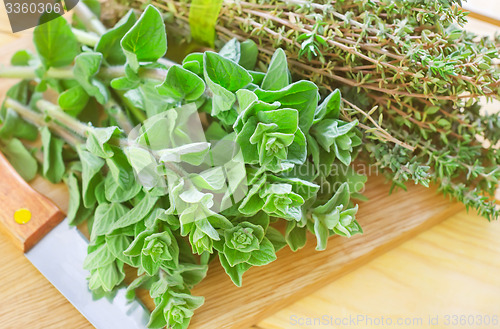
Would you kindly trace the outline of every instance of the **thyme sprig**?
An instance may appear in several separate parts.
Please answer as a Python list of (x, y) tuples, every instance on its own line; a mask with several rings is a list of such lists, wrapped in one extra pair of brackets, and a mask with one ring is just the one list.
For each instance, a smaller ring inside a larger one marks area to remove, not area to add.
[[(255, 70), (259, 50), (253, 41), (230, 41), (218, 52), (209, 51), (189, 53), (179, 65), (164, 59), (167, 49), (167, 37), (162, 14), (150, 4), (138, 18), (132, 9), (112, 29), (105, 29), (86, 6), (82, 1), (72, 26), (61, 16), (35, 27), (33, 39), (37, 53), (21, 50), (12, 57), (10, 67), (0, 68), (0, 76), (21, 79), (8, 90), (0, 108), (0, 150), (27, 181), (39, 174), (54, 183), (66, 182), (70, 196), (67, 215), (70, 226), (87, 222), (90, 238), (87, 257), (82, 265), (89, 272), (88, 287), (98, 296), (106, 296), (125, 281), (125, 265), (137, 269), (137, 278), (127, 286), (130, 298), (138, 287), (147, 289), (155, 305), (148, 328), (186, 329), (194, 313), (203, 303), (203, 297), (191, 295), (191, 289), (205, 277), (209, 264), (217, 259), (235, 285), (242, 285), (244, 273), (254, 266), (263, 266), (277, 259), (276, 252), (287, 245), (296, 250), (305, 246), (308, 231), (315, 235), (318, 250), (324, 250), (331, 235), (349, 237), (363, 232), (356, 219), (357, 204), (367, 177), (354, 171), (350, 165), (358, 154), (362, 142), (357, 119), (341, 120), (342, 107), (340, 90), (335, 90), (322, 100), (316, 84), (307, 80), (291, 81), (285, 52), (280, 48), (275, 51), (266, 73)], [(86, 33), (99, 35), (93, 45), (77, 36)], [(287, 228), (283, 233), (273, 226), (279, 221)], [(40, 138), (40, 148), (28, 142)]]
[[(342, 89), (345, 104), (350, 105), (340, 113), (345, 121), (358, 120), (365, 131), (365, 157), (381, 168), (395, 186), (403, 187), (407, 180), (423, 183), (435, 182), (443, 192), (473, 208), (489, 219), (498, 217), (498, 208), (492, 200), (498, 181), (499, 114), (482, 112), (477, 99), (482, 96), (491, 99), (500, 97), (500, 71), (498, 65), (500, 42), (500, 34), (492, 39), (475, 35), (462, 28), (467, 21), (467, 13), (461, 9), (459, 1), (450, 0), (398, 1), (389, 0), (375, 1), (354, 0), (338, 1), (273, 0), (251, 1), (224, 0), (215, 29), (220, 41), (252, 39), (259, 45), (261, 63), (268, 63), (277, 46), (286, 50), (292, 74), (296, 77), (309, 79), (317, 83), (325, 93), (336, 88)], [(167, 27), (188, 41), (190, 1), (166, 1), (158, 0), (153, 2), (168, 13), (170, 20)], [(141, 8), (143, 1), (125, 1)], [(389, 155), (396, 157), (397, 161), (388, 159)]]

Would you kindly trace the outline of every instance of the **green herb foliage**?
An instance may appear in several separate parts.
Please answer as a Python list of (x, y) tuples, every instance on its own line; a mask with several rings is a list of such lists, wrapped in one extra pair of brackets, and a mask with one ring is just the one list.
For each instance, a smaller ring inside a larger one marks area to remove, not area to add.
[[(498, 144), (500, 119), (498, 113), (485, 113), (479, 105), (479, 97), (500, 99), (498, 56), (500, 47), (500, 35), (490, 38), (478, 36), (461, 27), (467, 20), (467, 12), (462, 10), (458, 0), (380, 1), (353, 0), (331, 1), (320, 0), (312, 1), (303, 0), (242, 2), (233, 0), (225, 0), (221, 8), (216, 29), (219, 45), (235, 37), (254, 40), (260, 47), (259, 59), (264, 63), (272, 62), (268, 71), (275, 72), (282, 56), (273, 51), (277, 48), (283, 48), (287, 54), (291, 72), (295, 78), (305, 77), (318, 84), (321, 94), (326, 96), (337, 88), (341, 89), (347, 105), (340, 114), (343, 120), (350, 122), (356, 119), (365, 131), (363, 158), (385, 174), (395, 187), (405, 188), (405, 182), (412, 181), (426, 186), (432, 182), (445, 194), (473, 208), (490, 220), (498, 217), (499, 209), (493, 198), (500, 178)], [(185, 40), (189, 33), (186, 22), (192, 8), (188, 0), (164, 1), (169, 14), (174, 17), (166, 28), (183, 33), (180, 38)], [(315, 137), (324, 136), (319, 142), (321, 147), (335, 150), (337, 156), (349, 161), (342, 147), (348, 147), (346, 136), (335, 142), (323, 140), (342, 128), (323, 121), (315, 128)], [(281, 74), (278, 80), (265, 78), (262, 86), (272, 89), (275, 83), (278, 89), (286, 76)], [(133, 6), (141, 5), (144, 1), (127, 1)], [(191, 29), (198, 28), (194, 22), (190, 21)]]
[[(317, 86), (309, 81), (291, 82), (285, 52), (277, 49), (266, 73), (254, 71), (258, 53), (255, 43), (232, 40), (218, 53), (210, 51), (188, 55), (181, 65), (165, 65), (166, 34), (161, 14), (149, 5), (137, 21), (132, 11), (91, 45), (83, 45), (61, 17), (34, 29), (38, 54), (17, 53), (15, 62), (21, 65), (24, 80), (9, 91), (1, 111), (0, 148), (28, 181), (35, 176), (39, 164), (32, 155), (41, 151), (41, 174), (53, 182), (65, 181), (70, 191), (68, 218), (74, 226), (89, 218), (90, 244), (84, 266), (89, 272), (89, 287), (99, 295), (110, 293), (125, 280), (125, 265), (137, 269), (137, 278), (129, 285), (128, 296), (133, 297), (136, 287), (147, 288), (156, 305), (149, 323), (150, 328), (186, 328), (195, 311), (203, 302), (203, 298), (190, 295), (190, 289), (204, 278), (210, 261), (218, 260), (236, 285), (242, 285), (243, 274), (253, 266), (263, 266), (275, 260), (277, 251), (287, 245), (295, 251), (305, 245), (307, 229), (317, 237), (317, 250), (326, 248), (328, 237), (336, 234), (348, 237), (362, 231), (355, 219), (357, 207), (350, 198), (358, 195), (366, 178), (348, 169), (362, 142), (357, 120), (346, 122), (340, 119), (341, 95), (336, 89), (321, 104)], [(42, 147), (39, 151), (26, 146), (20, 141), (37, 139), (36, 126), (40, 129)], [(79, 44), (72, 51), (54, 52), (53, 42), (66, 41), (58, 47)], [(47, 91), (58, 96), (57, 105), (43, 99)], [(45, 30), (50, 30), (50, 42), (39, 41)], [(279, 221), (285, 224), (286, 232), (282, 233), (274, 227)]]

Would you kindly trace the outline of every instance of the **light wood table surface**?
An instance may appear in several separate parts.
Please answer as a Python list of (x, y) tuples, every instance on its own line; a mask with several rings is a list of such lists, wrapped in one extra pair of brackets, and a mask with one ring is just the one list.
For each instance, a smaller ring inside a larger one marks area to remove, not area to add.
[[(495, 317), (500, 321), (500, 222), (489, 223), (483, 218), (462, 212), (364, 266), (259, 323), (254, 329), (310, 328), (500, 328), (500, 324), (493, 325)], [(43, 276), (23, 277), (24, 269), (32, 265), (20, 253), (16, 253), (6, 238), (0, 236), (0, 249), (4, 255), (10, 255), (7, 260), (2, 256), (2, 262), (19, 270), (19, 287), (1, 285), (2, 289), (11, 290), (12, 299), (21, 298), (15, 294), (20, 291), (26, 294), (23, 298), (40, 299), (55, 288), (45, 282)], [(27, 316), (36, 317), (37, 312), (48, 312), (57, 307), (61, 322), (70, 320), (76, 328), (90, 328), (85, 319), (61, 296), (60, 300), (47, 305), (44, 309), (33, 310), (33, 314), (2, 314), (1, 305), (10, 301), (0, 300), (0, 318), (11, 318), (9, 322), (21, 325), (27, 322), (22, 319)], [(0, 45), (13, 41), (23, 34), (12, 35), (2, 2), (0, 6)], [(473, 30), (491, 33), (496, 28), (481, 22), (474, 22), (468, 26)], [(466, 316), (465, 321), (471, 321), (470, 315), (474, 315), (473, 323), (460, 325), (460, 316)], [(453, 325), (454, 315), (458, 316), (458, 325)], [(411, 324), (398, 325), (397, 321), (407, 321)], [(380, 325), (388, 321), (394, 322), (391, 326)], [(0, 324), (0, 328), (15, 328)], [(349, 322), (352, 317), (360, 322)], [(490, 326), (485, 324), (489, 316)], [(3, 275), (0, 270), (0, 282)], [(429, 316), (433, 322), (429, 324)]]
[[(477, 329), (500, 328), (500, 223), (488, 221), (474, 214), (463, 211), (447, 220), (329, 285), (260, 322), (254, 329), (322, 328), (350, 328), (357, 329), (380, 328), (446, 328), (450, 329), (471, 328)], [(482, 8), (481, 14), (500, 19), (500, 2), (488, 0), (470, 0), (469, 9)], [(466, 28), (478, 34), (491, 36), (500, 32), (500, 27), (471, 18)], [(500, 102), (484, 103), (486, 111), (500, 111)], [(497, 200), (500, 195), (497, 190)], [(351, 323), (351, 318), (357, 319)], [(397, 321), (403, 321), (401, 326)]]
[[(500, 328), (500, 324), (493, 326), (479, 325), (477, 321), (472, 325), (446, 325), (446, 316), (459, 315), (480, 317), (495, 316), (500, 320), (500, 222), (489, 222), (480, 217), (464, 212), (450, 218), (373, 261), (259, 323), (255, 328), (264, 329), (299, 328), (446, 328)], [(415, 325), (389, 326), (377, 325), (375, 321), (381, 317), (388, 318), (395, 323), (399, 320), (417, 321)], [(359, 316), (362, 320), (358, 323), (342, 326), (330, 325), (332, 316), (339, 321), (346, 321)], [(306, 321), (313, 321), (323, 317), (327, 318), (326, 325), (305, 325)], [(439, 320), (436, 326), (428, 324), (429, 315)]]

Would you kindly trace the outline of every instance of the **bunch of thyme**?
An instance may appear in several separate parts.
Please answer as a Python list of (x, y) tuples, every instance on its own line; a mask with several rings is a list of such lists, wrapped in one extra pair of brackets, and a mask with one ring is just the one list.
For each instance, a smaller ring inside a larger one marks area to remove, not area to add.
[[(306, 80), (291, 82), (285, 53), (281, 48), (275, 51), (266, 73), (254, 70), (258, 54), (257, 45), (252, 41), (229, 41), (218, 53), (211, 51), (189, 53), (179, 65), (166, 60), (167, 36), (162, 14), (150, 4), (139, 17), (132, 9), (109, 30), (96, 19), (100, 6), (88, 7), (93, 1), (84, 0), (71, 23), (56, 14), (44, 14), (45, 22), (34, 29), (33, 38), (36, 53), (21, 49), (12, 56), (10, 66), (0, 67), (0, 78), (16, 78), (21, 80), (9, 89), (0, 106), (0, 150), (27, 182), (39, 174), (53, 183), (66, 182), (70, 195), (67, 216), (69, 225), (87, 224), (90, 237), (87, 257), (81, 266), (89, 272), (88, 285), (96, 296), (110, 296), (125, 280), (127, 266), (137, 270), (136, 278), (128, 286), (127, 296), (133, 298), (136, 288), (146, 288), (155, 305), (148, 328), (186, 329), (195, 310), (203, 304), (203, 297), (191, 295), (191, 289), (205, 277), (209, 264), (217, 259), (236, 286), (242, 285), (243, 275), (253, 266), (264, 266), (276, 260), (276, 252), (287, 245), (294, 251), (305, 246), (309, 231), (316, 236), (317, 250), (324, 250), (331, 235), (349, 237), (363, 232), (356, 219), (357, 205), (366, 177), (349, 167), (357, 155), (362, 141), (357, 119), (350, 122), (341, 120), (341, 93), (337, 89), (321, 101), (316, 84)], [(40, 138), (41, 147), (32, 144)], [(283, 234), (276, 226), (284, 227)]]
[[(484, 113), (479, 105), (479, 97), (500, 98), (500, 72), (495, 61), (499, 58), (500, 35), (493, 39), (481, 38), (463, 29), (468, 17), (457, 0), (418, 0), (406, 1), (384, 0), (377, 1), (355, 0), (335, 1), (275, 0), (247, 1), (223, 0), (216, 27), (217, 40), (215, 45), (235, 38), (239, 40), (252, 39), (259, 45), (261, 65), (268, 63), (276, 48), (282, 48), (286, 51), (292, 74), (298, 78), (306, 78), (317, 83), (326, 93), (336, 88), (342, 89), (346, 109), (341, 113), (345, 121), (359, 120), (361, 128), (366, 128), (364, 157), (385, 173), (394, 186), (403, 187), (408, 180), (427, 185), (432, 181), (445, 194), (473, 208), (490, 220), (498, 217), (498, 208), (492, 199), (500, 177), (498, 148), (500, 120), (497, 113)], [(191, 1), (160, 0), (151, 2), (169, 14), (170, 22), (166, 27), (185, 40), (190, 40), (189, 17)], [(139, 9), (144, 4), (141, 0), (131, 3)]]

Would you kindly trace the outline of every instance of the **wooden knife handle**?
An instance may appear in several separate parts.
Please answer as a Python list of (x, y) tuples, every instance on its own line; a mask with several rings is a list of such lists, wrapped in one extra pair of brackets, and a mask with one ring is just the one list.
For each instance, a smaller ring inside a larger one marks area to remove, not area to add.
[[(62, 221), (65, 216), (51, 201), (31, 188), (31, 186), (21, 178), (5, 157), (0, 152), (0, 229), (12, 238), (17, 247), (25, 253), (30, 249), (53, 228)], [(26, 214), (28, 209), (31, 214), (31, 219), (22, 225), (15, 221), (16, 212), (22, 209), (27, 209), (20, 211)]]

